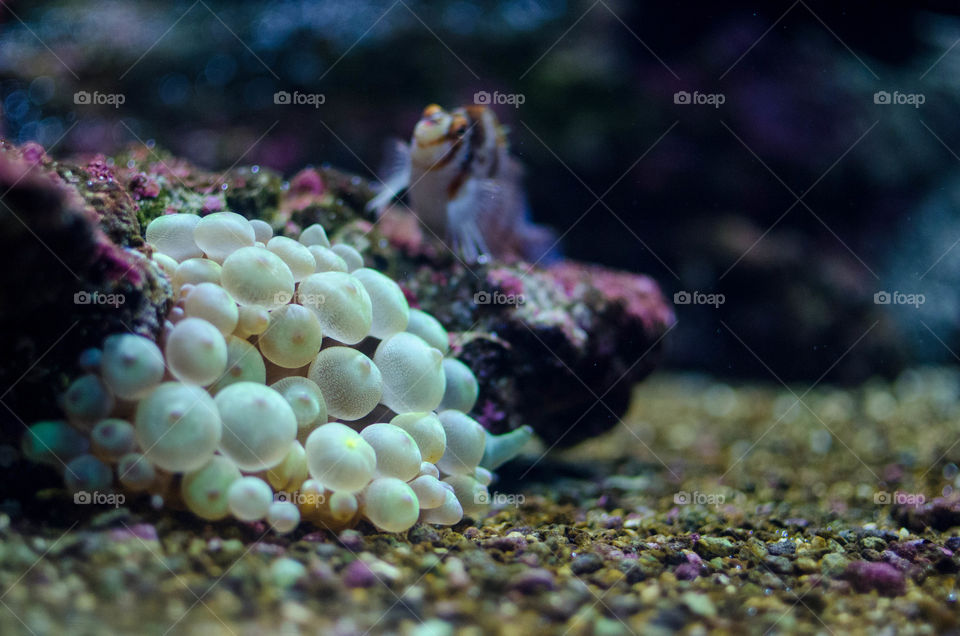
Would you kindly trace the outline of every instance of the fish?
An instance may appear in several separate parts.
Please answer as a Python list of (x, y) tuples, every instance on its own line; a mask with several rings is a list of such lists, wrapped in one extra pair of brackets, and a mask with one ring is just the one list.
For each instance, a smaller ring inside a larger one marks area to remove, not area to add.
[(529, 208), (522, 186), (523, 168), (509, 152), (506, 127), (502, 126), (493, 110), (483, 105), (468, 105), (448, 111), (435, 103), (425, 107), (408, 144), (396, 139), (388, 149), (379, 190), (367, 205), (367, 209), (380, 215), (395, 200), (405, 193), (409, 201), (409, 209), (430, 232), (467, 263), (485, 263), (491, 260), (536, 262), (555, 260), (557, 251), (555, 235), (548, 227), (531, 223)]

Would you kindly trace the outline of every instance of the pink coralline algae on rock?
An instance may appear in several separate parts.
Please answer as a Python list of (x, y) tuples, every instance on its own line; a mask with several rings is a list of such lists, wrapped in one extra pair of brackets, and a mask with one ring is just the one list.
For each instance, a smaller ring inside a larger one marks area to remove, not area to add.
[(34, 144), (20, 149), (0, 141), (0, 188), (5, 194), (0, 210), (0, 263), (6, 273), (0, 293), (0, 345), (7, 362), (0, 366), (0, 385), (17, 388), (4, 399), (11, 411), (0, 418), (0, 439), (15, 440), (23, 433), (23, 421), (56, 415), (56, 397), (69, 377), (78, 374), (76, 359), (81, 351), (112, 333), (132, 331), (153, 338), (158, 333), (168, 306), (169, 285), (145, 256), (134, 202), (101, 157), (74, 165), (54, 162)]
[[(499, 433), (529, 424), (546, 443), (567, 446), (602, 432), (617, 424), (629, 403), (631, 386), (654, 368), (662, 352), (662, 338), (675, 322), (674, 313), (652, 278), (567, 260), (541, 269), (522, 262), (476, 267), (469, 271), (457, 261), (439, 269), (447, 275), (438, 277), (436, 261), (421, 256), (405, 267), (413, 271), (402, 283), (415, 296), (419, 305), (451, 327), (454, 352), (475, 371), (480, 385), (480, 398), (472, 414), (491, 432)], [(403, 249), (405, 241), (393, 247)]]
[(849, 564), (843, 576), (860, 592), (868, 592), (874, 590), (885, 596), (898, 596), (905, 594), (906, 584), (904, 573), (888, 563), (878, 562), (857, 561)]
[[(153, 147), (135, 146), (114, 158), (95, 156), (73, 161), (54, 161), (38, 146), (0, 146), (0, 189), (12, 188), (5, 200), (15, 214), (0, 208), (0, 248), (11, 272), (31, 269), (31, 281), (40, 277), (49, 283), (39, 292), (23, 280), (10, 280), (0, 301), (19, 310), (5, 314), (1, 338), (19, 337), (3, 349), (13, 352), (11, 369), (27, 369), (76, 321), (68, 339), (35, 369), (17, 394), (34, 408), (25, 408), (20, 417), (33, 420), (56, 415), (52, 396), (63, 389), (63, 383), (80, 372), (75, 362), (81, 349), (100, 343), (106, 334), (131, 330), (155, 339), (170, 304), (169, 285), (150, 260), (141, 232), (151, 219), (174, 212), (204, 215), (225, 209), (270, 223), (277, 231), (293, 235), (316, 222), (326, 228), (331, 242), (348, 244), (365, 252), (368, 263), (396, 280), (410, 304), (434, 315), (449, 333), (451, 355), (466, 363), (477, 377), (480, 392), (472, 413), (492, 434), (531, 426), (548, 445), (566, 446), (608, 430), (627, 409), (633, 384), (653, 370), (661, 355), (663, 337), (675, 322), (672, 309), (650, 277), (564, 260), (548, 266), (500, 261), (469, 267), (401, 210), (392, 210), (378, 220), (364, 210), (373, 192), (366, 180), (325, 166), (303, 169), (286, 184), (280, 175), (262, 167), (236, 167), (224, 174), (207, 172)], [(73, 293), (123, 294), (123, 305), (74, 304)]]

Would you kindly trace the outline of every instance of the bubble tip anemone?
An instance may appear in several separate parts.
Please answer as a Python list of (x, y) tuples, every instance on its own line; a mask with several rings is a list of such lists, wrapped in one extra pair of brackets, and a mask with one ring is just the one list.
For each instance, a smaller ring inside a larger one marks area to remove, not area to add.
[(524, 426), (509, 432), (498, 435), (494, 435), (487, 432), (485, 450), (480, 465), (489, 470), (493, 470), (519, 455), (523, 448), (533, 437), (534, 432), (531, 426)]

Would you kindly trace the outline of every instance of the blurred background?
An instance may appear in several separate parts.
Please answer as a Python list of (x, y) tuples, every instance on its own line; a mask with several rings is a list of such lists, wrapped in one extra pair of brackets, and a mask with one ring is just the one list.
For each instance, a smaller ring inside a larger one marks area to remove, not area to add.
[(452, 108), (486, 94), (511, 133), (512, 151), (524, 161), (532, 215), (561, 234), (566, 256), (652, 275), (677, 301), (678, 326), (671, 332), (667, 366), (728, 376), (854, 382), (875, 375), (893, 376), (907, 366), (957, 362), (960, 349), (960, 117), (960, 15), (954, 3), (710, 2), (659, 3), (622, 0), (282, 1), (85, 1), (22, 2), (0, 1), (0, 134), (18, 143), (37, 140), (55, 156), (112, 152), (131, 143), (151, 143), (210, 168), (254, 163), (289, 175), (307, 164), (329, 163), (374, 179), (386, 139), (408, 136), (422, 108), (433, 101)]

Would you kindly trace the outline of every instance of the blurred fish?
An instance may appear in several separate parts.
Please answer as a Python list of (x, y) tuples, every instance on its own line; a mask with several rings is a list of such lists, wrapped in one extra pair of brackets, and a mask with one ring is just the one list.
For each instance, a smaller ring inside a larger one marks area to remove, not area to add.
[(500, 125), (494, 112), (486, 106), (465, 106), (448, 112), (434, 103), (424, 110), (409, 144), (397, 140), (389, 150), (381, 189), (366, 207), (379, 213), (406, 190), (412, 211), (425, 226), (437, 236), (450, 242), (450, 247), (467, 261), (483, 263), (492, 257), (503, 260), (521, 259), (533, 262), (552, 258), (555, 241), (552, 231), (530, 222), (526, 201), (520, 182), (522, 170), (518, 162), (509, 154), (505, 128)]

